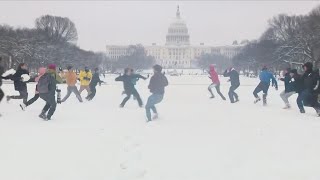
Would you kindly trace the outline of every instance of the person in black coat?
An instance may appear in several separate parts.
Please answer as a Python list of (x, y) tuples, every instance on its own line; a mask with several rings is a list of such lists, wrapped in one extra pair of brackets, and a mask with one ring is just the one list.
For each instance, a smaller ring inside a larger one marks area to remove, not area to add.
[(25, 80), (24, 82), (21, 76), (24, 74), (30, 75), (27, 69), (27, 65), (24, 63), (20, 63), (18, 67), (15, 74), (7, 76), (8, 77), (3, 77), (3, 79), (12, 79), (10, 80), (14, 81), (14, 86), (15, 90), (19, 92), (20, 95), (18, 96), (7, 96), (7, 101), (9, 101), (12, 99), (23, 99), (23, 103), (27, 103), (28, 96), (27, 85)]
[(288, 99), (294, 94), (296, 93), (295, 89), (294, 88), (295, 81), (291, 80), (293, 79), (290, 74), (291, 70), (291, 68), (287, 68), (284, 72), (284, 77), (279, 79), (284, 82), (285, 88), (285, 90), (280, 93), (280, 97), (281, 97), (285, 104), (285, 107), (282, 109), (290, 109), (291, 107), (291, 106)]
[(319, 116), (320, 116), (320, 106), (317, 100), (318, 99), (319, 83), (319, 74), (317, 71), (313, 71), (313, 64), (310, 62), (308, 62), (303, 65), (304, 72), (305, 71), (302, 77), (303, 85), (302, 97), (304, 106), (306, 106), (313, 107), (316, 111)]
[(90, 93), (91, 92), (86, 98), (89, 102), (90, 101), (95, 97), (96, 93), (96, 87), (99, 83), (100, 87), (102, 82), (104, 82), (100, 80), (99, 74), (99, 70), (100, 69), (96, 68), (94, 69), (94, 73), (91, 81), (89, 85), (90, 89)]
[(160, 103), (163, 99), (165, 91), (165, 87), (168, 86), (168, 81), (166, 77), (161, 73), (162, 69), (163, 68), (159, 65), (155, 65), (153, 68), (154, 72), (154, 75), (151, 77), (150, 82), (148, 88), (151, 90), (149, 91), (153, 94), (150, 96), (149, 96), (145, 109), (146, 109), (146, 113), (147, 121), (148, 122), (152, 120), (151, 115), (151, 110), (153, 111), (154, 115), (153, 119), (157, 119), (158, 117), (158, 113), (156, 108), (155, 105), (156, 104)]
[(2, 89), (1, 90), (2, 82), (2, 75), (4, 72), (4, 67), (1, 65), (2, 61), (2, 57), (0, 57), (0, 102), (1, 102), (4, 96), (4, 93)]
[(235, 91), (240, 85), (239, 73), (233, 68), (232, 68), (225, 70), (224, 75), (223, 73), (224, 77), (230, 77), (231, 87), (229, 89), (229, 93), (228, 91), (229, 98), (232, 104), (233, 103), (238, 102), (239, 100), (238, 94), (236, 93), (235, 92)]
[(303, 104), (303, 100), (302, 91), (304, 90), (304, 86), (302, 76), (299, 74), (298, 73), (296, 69), (292, 69), (290, 72), (291, 82), (292, 82), (292, 86), (295, 92), (298, 93), (298, 96), (296, 101), (298, 106), (301, 113), (305, 113), (305, 110)]
[(136, 79), (139, 78), (146, 80), (147, 78), (142, 76), (138, 74), (133, 74), (131, 68), (126, 68), (123, 75), (116, 78), (115, 81), (122, 81), (124, 86), (125, 94), (127, 95), (123, 100), (120, 105), (121, 108), (125, 106), (126, 102), (129, 100), (132, 95), (136, 98), (140, 107), (144, 106), (143, 105), (143, 103), (139, 94), (135, 87)]

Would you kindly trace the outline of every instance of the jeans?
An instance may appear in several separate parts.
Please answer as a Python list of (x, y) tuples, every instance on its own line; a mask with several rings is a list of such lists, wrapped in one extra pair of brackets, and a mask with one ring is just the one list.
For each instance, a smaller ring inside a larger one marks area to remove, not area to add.
[(157, 114), (157, 110), (155, 106), (155, 104), (156, 104), (160, 103), (163, 99), (163, 96), (165, 95), (159, 94), (152, 94), (148, 99), (147, 103), (145, 107), (146, 111), (146, 116), (148, 121), (149, 121), (153, 120), (151, 118), (151, 111), (152, 109), (153, 113)]
[(290, 104), (288, 98), (295, 94), (297, 92), (294, 91), (290, 92), (286, 92), (284, 91), (280, 93), (280, 96), (286, 105), (289, 106)]
[(217, 92), (224, 101), (226, 99), (222, 93), (221, 94), (220, 88), (220, 84), (216, 84), (212, 83), (213, 84), (209, 85), (208, 90), (213, 98), (214, 97), (215, 97), (212, 91), (212, 87), (213, 89), (215, 87)]
[(259, 97), (258, 94), (259, 93), (262, 91), (263, 91), (265, 97), (267, 96), (269, 87), (269, 84), (262, 82), (261, 81), (255, 89), (253, 93), (255, 98), (258, 98)]
[(238, 96), (236, 92), (235, 94), (235, 90), (241, 85), (231, 85), (231, 87), (229, 89), (228, 95), (231, 102), (232, 103), (236, 102), (235, 101), (235, 100), (238, 101)]
[(300, 92), (299, 91), (298, 96), (296, 101), (298, 106), (300, 110), (304, 111), (304, 107), (303, 100), (304, 98), (302, 92)]
[(39, 94), (35, 94), (34, 97), (27, 101), (28, 102), (24, 104), (27, 106), (28, 106), (32, 104), (36, 101), (37, 101), (37, 99), (41, 96)]
[(132, 94), (137, 100), (140, 107), (141, 105), (142, 107), (143, 103), (139, 94), (136, 89), (132, 89), (134, 90), (128, 91), (125, 92), (127, 96), (124, 98), (120, 105), (121, 106), (123, 107), (130, 98)]
[(91, 100), (95, 97), (96, 93), (96, 87), (94, 86), (90, 86), (90, 90), (91, 92), (86, 98), (87, 100)]
[(27, 89), (23, 90), (20, 90), (19, 93), (21, 95), (17, 96), (10, 96), (11, 99), (23, 99), (23, 103), (26, 104), (27, 103), (28, 95)]
[(68, 86), (67, 89), (67, 93), (65, 97), (60, 101), (63, 102), (64, 102), (70, 97), (71, 93), (74, 93), (79, 101), (82, 102), (82, 99), (80, 93), (77, 88), (76, 86)]
[(85, 90), (86, 90), (89, 96), (90, 92), (90, 88), (88, 84), (88, 86), (81, 85), (79, 91), (80, 95), (84, 89)]
[(51, 94), (47, 93), (45, 94), (40, 94), (40, 98), (44, 100), (46, 103), (46, 104), (43, 109), (42, 112), (42, 114), (46, 114), (48, 111), (47, 117), (50, 118), (51, 118), (51, 117), (54, 113), (56, 109), (57, 103), (56, 104), (55, 94)]

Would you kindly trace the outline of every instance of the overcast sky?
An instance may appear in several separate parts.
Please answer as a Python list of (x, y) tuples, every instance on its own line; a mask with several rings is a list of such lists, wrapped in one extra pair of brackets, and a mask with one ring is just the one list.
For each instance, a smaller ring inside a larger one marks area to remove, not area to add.
[(7, 24), (16, 27), (34, 27), (34, 20), (41, 15), (48, 14), (69, 17), (76, 25), (78, 32), (78, 45), (82, 48), (89, 50), (101, 51), (105, 51), (105, 45), (112, 45), (135, 44), (140, 43), (145, 45), (149, 45), (153, 43), (164, 44), (168, 26), (172, 21), (175, 15), (177, 5), (180, 5), (181, 16), (186, 22), (189, 29), (191, 44), (198, 44), (202, 42), (208, 45), (224, 45), (231, 44), (233, 40), (252, 39), (258, 38), (267, 27), (269, 19), (276, 15), (281, 13), (294, 14), (306, 14), (320, 3), (316, 1), (265, 1), (261, 2), (257, 1), (204, 1), (200, 2), (192, 1), (129, 1), (96, 1), (92, 2), (84, 1), (59, 1), (55, 2), (51, 1), (0, 1), (0, 24)]

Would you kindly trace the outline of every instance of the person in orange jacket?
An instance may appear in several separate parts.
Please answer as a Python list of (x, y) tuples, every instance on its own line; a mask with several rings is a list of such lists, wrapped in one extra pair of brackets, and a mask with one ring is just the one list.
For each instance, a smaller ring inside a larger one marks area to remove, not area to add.
[(73, 66), (68, 66), (67, 69), (69, 71), (64, 74), (64, 78), (66, 79), (66, 82), (68, 86), (67, 89), (67, 93), (65, 97), (60, 101), (63, 102), (64, 102), (70, 97), (71, 93), (74, 93), (78, 99), (80, 101), (78, 102), (83, 102), (82, 98), (78, 89), (76, 85), (77, 81), (77, 76), (75, 72), (73, 72), (72, 67)]

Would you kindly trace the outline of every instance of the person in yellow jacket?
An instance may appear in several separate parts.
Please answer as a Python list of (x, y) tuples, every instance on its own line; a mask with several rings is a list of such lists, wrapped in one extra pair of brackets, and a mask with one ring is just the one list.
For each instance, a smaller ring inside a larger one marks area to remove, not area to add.
[(86, 90), (88, 92), (88, 96), (91, 92), (90, 91), (89, 83), (90, 84), (92, 78), (92, 74), (88, 67), (85, 67), (84, 71), (80, 71), (79, 77), (80, 81), (80, 85), (81, 83), (79, 93), (81, 94), (83, 90)]

